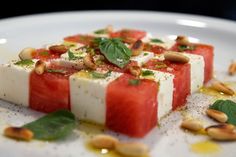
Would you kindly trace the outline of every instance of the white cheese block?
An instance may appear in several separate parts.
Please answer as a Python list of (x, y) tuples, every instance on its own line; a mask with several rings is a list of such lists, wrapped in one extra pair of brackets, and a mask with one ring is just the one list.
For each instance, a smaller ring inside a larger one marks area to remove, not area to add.
[(190, 67), (191, 65), (191, 93), (193, 93), (197, 91), (198, 91), (198, 90), (202, 85), (203, 87), (204, 79), (204, 70), (205, 64), (203, 56), (192, 54), (187, 53), (183, 53), (183, 55), (187, 56), (190, 60), (189, 61)]
[(143, 66), (141, 65), (145, 63), (154, 57), (154, 53), (146, 51), (143, 51), (140, 55), (132, 57), (131, 56), (131, 60), (132, 60), (137, 62), (139, 66)]
[(169, 73), (158, 71), (147, 69), (141, 69), (145, 71), (145, 70), (152, 71), (154, 75), (144, 76), (143, 77), (143, 78), (152, 79), (158, 83), (159, 84), (159, 88), (157, 97), (158, 101), (158, 120), (167, 114), (172, 110), (172, 105), (174, 88), (174, 84), (173, 79), (174, 81), (174, 75)]
[[(198, 55), (194, 54), (185, 53), (181, 53), (189, 58), (190, 70), (191, 87), (190, 88), (191, 93), (198, 91), (198, 90), (202, 85), (203, 87), (204, 79), (204, 70), (205, 64), (203, 56)], [(154, 59), (164, 60), (164, 55), (162, 54), (158, 55), (155, 55)]]
[(34, 66), (23, 66), (15, 65), (14, 62), (10, 62), (12, 63), (1, 65), (0, 66), (0, 99), (2, 99), (11, 102), (15, 104), (26, 106), (29, 106), (29, 82), (30, 74), (33, 69)]
[(70, 91), (71, 111), (80, 119), (85, 120), (93, 122), (100, 124), (105, 124), (106, 112), (106, 93), (107, 85), (121, 75), (121, 73), (111, 72), (110, 76), (106, 78), (102, 79), (95, 79), (88, 77), (82, 73), (86, 73), (84, 72), (79, 72), (77, 73), (72, 75), (69, 80), (70, 86)]
[(109, 34), (97, 34), (93, 32), (92, 33), (88, 33), (89, 36), (91, 36), (99, 38), (109, 38)]

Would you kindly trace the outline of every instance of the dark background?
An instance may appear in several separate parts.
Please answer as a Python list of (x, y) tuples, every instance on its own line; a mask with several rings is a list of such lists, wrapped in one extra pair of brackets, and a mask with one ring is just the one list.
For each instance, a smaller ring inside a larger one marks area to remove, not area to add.
[(143, 10), (160, 11), (175, 12), (196, 14), (209, 16), (229, 19), (236, 20), (236, 0), (222, 0), (218, 1), (206, 0), (173, 0), (175, 1), (167, 0), (145, 0), (141, 1), (135, 0), (82, 0), (84, 1), (78, 0), (60, 0), (56, 1), (50, 0), (33, 0), (29, 1), (23, 0), (17, 0), (12, 1), (6, 0), (0, 5), (0, 18), (3, 18), (17, 16), (31, 14), (60, 11), (68, 11), (91, 10)]

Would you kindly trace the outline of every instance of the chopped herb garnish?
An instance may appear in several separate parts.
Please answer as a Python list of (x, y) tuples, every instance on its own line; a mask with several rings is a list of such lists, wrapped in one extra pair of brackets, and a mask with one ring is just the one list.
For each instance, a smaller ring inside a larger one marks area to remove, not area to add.
[(193, 50), (195, 50), (195, 46), (183, 45), (179, 45), (178, 47), (179, 51)]
[(229, 123), (235, 125), (236, 125), (236, 103), (230, 100), (217, 100), (214, 104), (209, 107), (211, 109), (217, 110), (225, 113), (228, 117), (227, 123)]
[(154, 72), (149, 70), (145, 70), (143, 71), (142, 72), (142, 76), (147, 76), (154, 75)]
[(116, 38), (110, 39), (104, 38), (100, 38), (94, 41), (98, 43), (100, 44), (98, 44), (101, 52), (105, 57), (108, 61), (116, 65), (121, 68), (124, 68), (130, 61), (131, 54), (131, 50), (123, 43), (122, 42), (120, 39)]
[(44, 56), (48, 56), (49, 54), (49, 52), (45, 51), (41, 52), (40, 51), (39, 55)]
[(47, 72), (52, 73), (56, 73), (65, 74), (67, 72), (65, 70), (57, 69), (47, 69)]
[(76, 58), (76, 56), (70, 51), (68, 51), (68, 54), (69, 60), (75, 60)]
[(111, 71), (109, 71), (106, 73), (100, 73), (93, 71), (91, 72), (92, 78), (103, 79), (101, 78), (106, 78), (111, 75)]
[(30, 66), (34, 64), (34, 62), (30, 59), (25, 59), (27, 60), (22, 60), (15, 63), (14, 62), (15, 65), (26, 66)]
[(139, 80), (141, 79), (130, 79), (128, 83), (130, 84), (128, 85), (131, 85), (135, 86), (139, 85), (141, 81)]
[(166, 64), (161, 62), (157, 62), (155, 67), (158, 68), (167, 68), (167, 65)]
[(76, 121), (75, 117), (70, 111), (64, 110), (61, 110), (54, 112), (42, 117), (37, 120), (27, 124), (22, 127), (30, 129), (34, 134), (34, 138), (36, 139), (43, 140), (54, 140), (62, 138), (66, 136), (72, 132), (76, 125)]
[(93, 32), (96, 34), (107, 34), (108, 33), (107, 29), (100, 29), (96, 31)]
[(156, 43), (165, 43), (161, 40), (156, 38), (155, 39), (151, 39), (151, 42)]
[(145, 52), (143, 55), (143, 56), (147, 56), (149, 54)]

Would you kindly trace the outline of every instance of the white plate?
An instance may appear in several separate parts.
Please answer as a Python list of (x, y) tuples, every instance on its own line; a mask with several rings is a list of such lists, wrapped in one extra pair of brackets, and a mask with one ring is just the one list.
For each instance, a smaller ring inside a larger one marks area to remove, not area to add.
[[(236, 59), (236, 47), (235, 43), (236, 39), (236, 24), (235, 22), (199, 16), (180, 14), (153, 12), (108, 11), (92, 11), (90, 12), (76, 12), (58, 13), (37, 15), (13, 18), (0, 21), (0, 63), (4, 63), (10, 59), (15, 58), (20, 50), (25, 47), (39, 47), (45, 44), (60, 41), (63, 37), (79, 33), (88, 32), (105, 26), (111, 24), (117, 28), (122, 28), (126, 27), (146, 30), (156, 35), (171, 37), (174, 35), (184, 35), (192, 37), (192, 40), (211, 44), (215, 46), (215, 69), (219, 77), (225, 80), (235, 80), (235, 78), (230, 78), (225, 75), (227, 67), (232, 59)], [(190, 145), (195, 142), (207, 140), (206, 136), (188, 134), (179, 129), (179, 125), (181, 121), (181, 112), (175, 112), (161, 121), (161, 127), (155, 129), (147, 136), (143, 139), (130, 139), (119, 134), (118, 137), (124, 140), (137, 140), (148, 144), (151, 148), (150, 156), (154, 157), (161, 156), (169, 157), (173, 156), (178, 157), (189, 156), (199, 156), (199, 154), (195, 153), (190, 150)], [(82, 126), (66, 139), (55, 142), (44, 142), (36, 141), (28, 143), (10, 140), (0, 135), (0, 148), (1, 156), (7, 157), (34, 156), (72, 157), (77, 156), (99, 156), (87, 150), (84, 145), (84, 140), (87, 138), (84, 130), (89, 128)], [(24, 108), (20, 107), (1, 101), (0, 104), (0, 131), (2, 132), (4, 127), (8, 124), (15, 125), (21, 125), (35, 119), (43, 114)], [(189, 112), (199, 118), (204, 120), (206, 125), (214, 122), (208, 119), (204, 115), (203, 108), (207, 106), (212, 98), (199, 94), (194, 94), (189, 100), (188, 105), (192, 106)], [(206, 154), (205, 156), (223, 156), (231, 157), (235, 156), (236, 150), (235, 151), (236, 142), (229, 143), (218, 143), (221, 148), (219, 152), (214, 154)], [(95, 133), (97, 130), (90, 130)]]

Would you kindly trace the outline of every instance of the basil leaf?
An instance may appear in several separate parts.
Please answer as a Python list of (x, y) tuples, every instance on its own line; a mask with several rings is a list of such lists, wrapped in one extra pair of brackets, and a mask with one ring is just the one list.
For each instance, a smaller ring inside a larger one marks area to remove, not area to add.
[(65, 74), (66, 72), (66, 71), (59, 69), (47, 69), (47, 72), (52, 73), (58, 73)]
[(128, 85), (132, 85), (135, 86), (139, 85), (141, 81), (138, 79), (130, 79), (128, 83), (130, 84)]
[(228, 123), (236, 125), (236, 103), (230, 100), (217, 100), (214, 104), (209, 107), (211, 109), (217, 110), (225, 113), (228, 117), (228, 121), (227, 121)]
[(181, 45), (178, 46), (179, 51), (193, 50), (195, 50), (195, 46)]
[(116, 38), (112, 39), (108, 39), (104, 38), (99, 40), (99, 47), (101, 52), (106, 58), (108, 61), (116, 65), (121, 68), (125, 67), (129, 62), (130, 60), (131, 54), (131, 50), (126, 47), (122, 42), (120, 39)]
[(93, 71), (92, 70), (91, 74), (93, 78), (105, 78), (109, 76), (110, 76), (111, 72), (112, 71), (110, 71), (106, 73), (100, 73)]
[(66, 135), (70, 134), (75, 127), (76, 126), (76, 122), (75, 117), (70, 111), (65, 110), (61, 110), (54, 112), (47, 115), (37, 120), (22, 126), (29, 129), (34, 133), (34, 137), (35, 139), (44, 140), (54, 140), (65, 137)]
[(15, 65), (26, 66), (30, 66), (34, 64), (34, 62), (30, 59), (25, 59), (27, 60), (22, 60), (15, 63), (14, 62)]
[(142, 70), (142, 76), (145, 76), (154, 75), (154, 72), (148, 70), (144, 70), (143, 72)]
[(156, 43), (165, 43), (161, 40), (156, 38), (155, 39), (151, 39), (151, 42)]
[(98, 30), (93, 32), (96, 34), (107, 34), (109, 32), (105, 29), (100, 29)]

